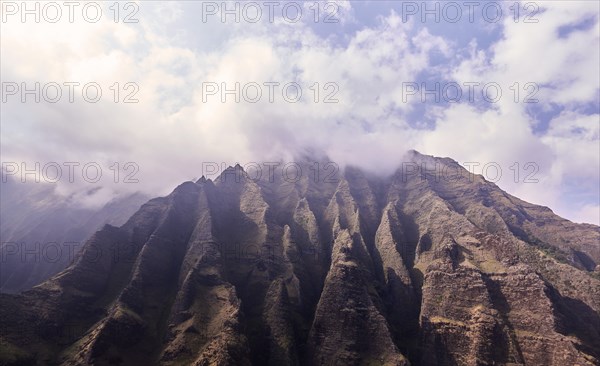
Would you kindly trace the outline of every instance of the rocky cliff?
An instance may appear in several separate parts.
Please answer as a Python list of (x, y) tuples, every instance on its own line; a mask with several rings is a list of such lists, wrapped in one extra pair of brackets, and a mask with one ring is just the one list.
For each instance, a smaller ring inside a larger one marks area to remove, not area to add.
[[(305, 163), (301, 166), (303, 174), (285, 178), (279, 169), (258, 179), (237, 166), (228, 169), (218, 179), (183, 183), (168, 196), (150, 200), (121, 227), (106, 226), (89, 239), (73, 265), (44, 283), (19, 295), (0, 295), (0, 364), (120, 365), (576, 365), (600, 365), (600, 231), (598, 226), (572, 223), (553, 214), (551, 210), (519, 200), (477, 175), (471, 176), (454, 161), (411, 153), (406, 157), (411, 169), (399, 169), (392, 177), (380, 178), (351, 167), (339, 172)], [(441, 179), (429, 169), (414, 170), (424, 164), (436, 164), (458, 173)]]

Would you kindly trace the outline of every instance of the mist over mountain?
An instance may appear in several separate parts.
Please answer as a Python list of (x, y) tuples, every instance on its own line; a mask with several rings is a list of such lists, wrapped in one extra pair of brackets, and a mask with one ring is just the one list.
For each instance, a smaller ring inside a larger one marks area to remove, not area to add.
[[(325, 161), (298, 163), (303, 174), (291, 177), (278, 169), (257, 179), (240, 166), (230, 167), (214, 180), (202, 178), (179, 185), (170, 195), (149, 200), (121, 226), (106, 225), (89, 239), (71, 266), (42, 284), (17, 295), (0, 294), (0, 364), (121, 365), (592, 365), (600, 365), (600, 227), (573, 223), (554, 214), (549, 208), (530, 204), (508, 194), (480, 176), (471, 174), (450, 158), (436, 158), (411, 151), (404, 165), (389, 177), (378, 177), (354, 167), (331, 171)], [(441, 175), (420, 166), (432, 164), (455, 174)]]
[(73, 197), (66, 197), (56, 192), (56, 185), (45, 183), (23, 183), (9, 176), (3, 176), (0, 188), (0, 267), (0, 291), (12, 293), (22, 291), (40, 283), (64, 269), (75, 259), (75, 255), (82, 249), (85, 242), (92, 234), (106, 224), (121, 225), (150, 198), (142, 193), (128, 194), (114, 198), (100, 207), (86, 207), (81, 204), (81, 200)]
[[(20, 2), (8, 2), (0, 38), (3, 58), (0, 66), (6, 88), (0, 137), (4, 162), (25, 163), (30, 170), (37, 163), (78, 161), (77, 182), (87, 187), (79, 172), (88, 161), (102, 164), (107, 185), (112, 179), (111, 164), (133, 162), (139, 166), (139, 184), (117, 186), (122, 191), (129, 188), (163, 196), (179, 183), (198, 173), (202, 162), (270, 161), (308, 146), (323, 150), (340, 166), (350, 163), (365, 169), (390, 172), (401, 163), (399, 149), (413, 148), (431, 155), (451, 157), (459, 162), (499, 163), (505, 172), (496, 184), (509, 193), (530, 202), (547, 206), (572, 221), (600, 224), (598, 183), (600, 176), (599, 134), (600, 22), (598, 3), (591, 1), (496, 2), (490, 5), (457, 3), (461, 16), (458, 24), (442, 15), (455, 12), (456, 3), (437, 2), (428, 6), (439, 9), (436, 15), (424, 11), (428, 2), (335, 0), (291, 3), (290, 8), (302, 8), (301, 20), (292, 22), (283, 15), (283, 4), (279, 4), (273, 21), (267, 14), (270, 8), (261, 2), (263, 17), (256, 24), (243, 17), (220, 14), (228, 2), (191, 1), (134, 3), (136, 23), (115, 22), (113, 2), (98, 2), (104, 16), (93, 24), (82, 19), (70, 20), (68, 6), (58, 3), (63, 15), (58, 22), (36, 21), (31, 14), (24, 23), (19, 11), (24, 9)], [(509, 168), (519, 161), (520, 178), (532, 173), (521, 168), (534, 162), (538, 184), (522, 184)], [(83, 97), (84, 85), (94, 82), (100, 86), (103, 97), (91, 104)], [(283, 98), (284, 86), (290, 83), (301, 85), (302, 99), (290, 103)], [(46, 102), (52, 98), (56, 83), (63, 95), (57, 103)], [(254, 86), (258, 85), (263, 96), (255, 103), (246, 100), (254, 95)], [(324, 22), (332, 7), (337, 9), (334, 23)], [(220, 9), (202, 21), (206, 6)], [(234, 8), (253, 8), (253, 2), (228, 5)], [(71, 100), (67, 82), (78, 82)], [(272, 100), (266, 83), (277, 83)], [(486, 9), (495, 14), (503, 15), (490, 23)], [(489, 97), (495, 102), (485, 101), (487, 86), (492, 86)], [(217, 94), (207, 93), (207, 87), (217, 85)], [(39, 82), (38, 93), (26, 93)], [(498, 83), (502, 97), (494, 101)], [(454, 100), (456, 85), (463, 96)], [(315, 22), (315, 5), (321, 17)], [(415, 5), (420, 12), (407, 14)], [(237, 94), (226, 93), (239, 85)], [(125, 103), (129, 95), (137, 103)], [(129, 12), (120, 8), (121, 18)], [(29, 35), (24, 47), (23, 34)]]
[(349, 0), (275, 1), (0, 1), (0, 366), (523, 366), (600, 366), (600, 2), (578, 0), (528, 1), (353, 1)]

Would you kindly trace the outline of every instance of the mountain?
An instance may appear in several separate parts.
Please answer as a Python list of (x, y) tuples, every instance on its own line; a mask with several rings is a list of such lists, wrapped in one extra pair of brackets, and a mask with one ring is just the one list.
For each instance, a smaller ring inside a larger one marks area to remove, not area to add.
[[(300, 163), (303, 174), (263, 174), (260, 179), (238, 166), (227, 169), (218, 179), (182, 183), (168, 196), (149, 200), (121, 227), (106, 225), (92, 236), (71, 266), (42, 284), (17, 295), (0, 294), (0, 363), (7, 365), (28, 364), (37, 365), (427, 365), (600, 365), (600, 228), (592, 224), (576, 224), (557, 216), (548, 208), (530, 204), (508, 194), (478, 175), (472, 176), (453, 160), (410, 152), (405, 159), (411, 166), (383, 179), (350, 166), (340, 173), (329, 164)], [(430, 168), (414, 172), (413, 168), (436, 165), (461, 174), (440, 179)]]
[(0, 198), (2, 202), (0, 214), (0, 292), (15, 293), (35, 286), (66, 268), (74, 259), (88, 238), (105, 224), (121, 225), (149, 199), (145, 194), (137, 193), (115, 198), (99, 208), (83, 207), (70, 197), (65, 197), (55, 192), (55, 185), (46, 183), (22, 183), (9, 176), (3, 176), (0, 192)]

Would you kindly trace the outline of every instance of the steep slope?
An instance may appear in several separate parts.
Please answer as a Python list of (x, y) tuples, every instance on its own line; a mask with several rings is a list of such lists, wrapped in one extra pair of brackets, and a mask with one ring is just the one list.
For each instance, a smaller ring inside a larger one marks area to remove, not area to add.
[(600, 365), (600, 296), (599, 263), (600, 231), (597, 226), (574, 224), (553, 214), (549, 209), (532, 205), (509, 195), (479, 176), (472, 176), (450, 159), (433, 158), (413, 152), (406, 157), (414, 166), (435, 163), (461, 173), (454, 179), (437, 179), (432, 170), (398, 171), (392, 177), (378, 178), (352, 167), (331, 176), (322, 163), (318, 174), (310, 174), (311, 163), (301, 163), (303, 176), (284, 179), (279, 168), (272, 177), (253, 179), (238, 166), (230, 168), (214, 181), (204, 179), (179, 185), (169, 196), (150, 200), (121, 227), (106, 226), (89, 240), (73, 265), (48, 281), (19, 295), (0, 295), (0, 359), (4, 364), (127, 365), (490, 365), (495, 364)]

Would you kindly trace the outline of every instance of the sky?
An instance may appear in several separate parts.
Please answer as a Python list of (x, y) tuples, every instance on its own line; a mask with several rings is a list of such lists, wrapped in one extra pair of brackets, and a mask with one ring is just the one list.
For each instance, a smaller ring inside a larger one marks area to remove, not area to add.
[(263, 1), (249, 2), (197, 1), (130, 1), (40, 2), (2, 1), (0, 30), (2, 95), (0, 135), (3, 172), (30, 183), (39, 175), (41, 183), (55, 184), (58, 192), (89, 206), (99, 205), (119, 195), (140, 190), (153, 195), (165, 195), (181, 182), (209, 173), (208, 166), (288, 161), (308, 150), (323, 152), (339, 166), (354, 165), (378, 174), (389, 174), (402, 164), (404, 153), (409, 149), (466, 163), (508, 192), (527, 201), (550, 207), (554, 212), (573, 221), (600, 224), (600, 50), (599, 1), (448, 2), (376, 1)]

